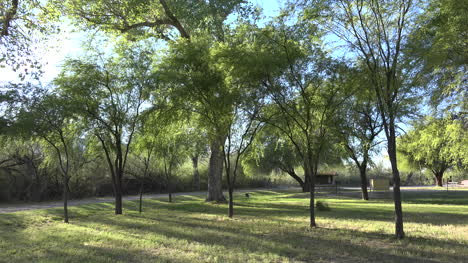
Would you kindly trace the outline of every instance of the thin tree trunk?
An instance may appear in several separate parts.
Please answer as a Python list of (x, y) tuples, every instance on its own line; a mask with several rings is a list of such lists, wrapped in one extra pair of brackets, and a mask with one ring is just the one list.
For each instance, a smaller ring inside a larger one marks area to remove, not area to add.
[(365, 200), (369, 200), (368, 190), (368, 186), (366, 172), (366, 168), (363, 164), (363, 166), (361, 166), (359, 170), (360, 170), (361, 188), (362, 195), (362, 199)]
[(68, 180), (69, 182), (68, 176), (64, 176), (63, 185), (63, 198), (64, 218), (64, 222), (67, 223), (69, 222), (68, 207), (68, 197), (69, 193), (68, 188)]
[(307, 185), (309, 186), (310, 204), (309, 202), (310, 220), (310, 227), (312, 228), (317, 227), (315, 219), (315, 174), (313, 174), (313, 169), (311, 168), (311, 164), (306, 161), (304, 164), (304, 171), (306, 178), (308, 178), (309, 183)]
[(310, 190), (310, 184), (311, 180), (310, 180), (311, 178), (309, 176), (305, 175), (303, 186), (302, 185), (303, 192), (309, 192)]
[(142, 201), (143, 191), (144, 183), (142, 179), (140, 184), (139, 199), (139, 213), (142, 213)]
[(311, 176), (310, 181), (309, 187), (310, 199), (310, 226), (311, 228), (316, 227), (317, 227), (315, 217), (315, 181), (313, 177), (315, 177), (315, 175), (308, 175)]
[(233, 200), (233, 191), (232, 186), (229, 186), (229, 201), (228, 216), (229, 218), (233, 218), (234, 213)]
[(200, 176), (198, 168), (199, 157), (200, 156), (196, 155), (192, 157), (193, 173), (193, 184), (194, 190), (199, 191), (200, 189)]
[(224, 161), (223, 152), (221, 148), (225, 141), (225, 137), (220, 137), (211, 142), (211, 154), (209, 162), (208, 181), (208, 195), (205, 201), (226, 202), (226, 199), (223, 194), (222, 189), (222, 179), (223, 167)]
[(395, 234), (397, 238), (401, 239), (405, 237), (404, 229), (403, 224), (403, 215), (401, 198), (400, 183), (400, 177), (397, 165), (396, 147), (395, 132), (394, 128), (392, 125), (390, 128), (390, 138), (388, 138), (388, 153), (392, 168), (393, 182), (393, 192), (395, 211)]
[(122, 199), (123, 194), (122, 191), (122, 185), (121, 180), (122, 176), (119, 174), (116, 175), (115, 190), (115, 215), (122, 214), (122, 208), (123, 204)]
[(122, 195), (121, 191), (116, 191), (115, 198), (115, 214), (117, 215), (122, 214)]

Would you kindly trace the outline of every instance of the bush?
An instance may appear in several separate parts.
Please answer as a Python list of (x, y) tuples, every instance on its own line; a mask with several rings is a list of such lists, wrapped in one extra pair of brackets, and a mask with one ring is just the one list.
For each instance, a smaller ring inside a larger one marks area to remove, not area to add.
[(329, 206), (326, 202), (320, 201), (316, 201), (316, 207), (318, 211), (329, 211), (331, 210)]

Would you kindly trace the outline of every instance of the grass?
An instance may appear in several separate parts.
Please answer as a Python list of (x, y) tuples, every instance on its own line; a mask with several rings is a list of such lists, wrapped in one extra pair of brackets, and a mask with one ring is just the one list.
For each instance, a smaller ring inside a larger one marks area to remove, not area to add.
[(242, 194), (236, 195), (235, 218), (230, 220), (226, 215), (228, 206), (203, 202), (203, 196), (178, 196), (175, 203), (169, 203), (162, 199), (145, 200), (143, 214), (137, 213), (137, 202), (125, 202), (124, 215), (113, 215), (113, 205), (109, 203), (86, 205), (71, 208), (71, 224), (61, 223), (61, 209), (50, 209), (4, 214), (0, 214), (0, 262), (466, 262), (468, 255), (468, 191), (423, 193), (403, 193), (406, 239), (398, 240), (393, 237), (393, 205), (391, 201), (379, 200), (366, 202), (355, 198), (338, 196), (320, 196), (319, 200), (329, 204), (331, 211), (317, 211), (318, 229), (308, 229), (307, 194), (290, 191), (256, 191), (248, 199)]

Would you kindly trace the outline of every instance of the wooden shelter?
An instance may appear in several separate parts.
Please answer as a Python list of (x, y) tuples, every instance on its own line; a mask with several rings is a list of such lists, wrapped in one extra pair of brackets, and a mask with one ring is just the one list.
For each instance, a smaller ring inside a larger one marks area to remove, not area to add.
[(318, 174), (317, 172), (316, 183), (316, 184), (320, 185), (329, 184), (334, 184), (335, 182), (335, 177), (339, 175), (335, 172), (319, 172)]

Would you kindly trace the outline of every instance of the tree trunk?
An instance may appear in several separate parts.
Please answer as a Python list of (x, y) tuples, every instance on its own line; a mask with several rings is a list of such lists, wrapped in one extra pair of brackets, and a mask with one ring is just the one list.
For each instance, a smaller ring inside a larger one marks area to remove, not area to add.
[(229, 201), (228, 216), (229, 218), (233, 218), (234, 211), (233, 202), (233, 191), (232, 187), (229, 187)]
[[(294, 169), (290, 169), (292, 170), (286, 170), (286, 171), (291, 177), (297, 181), (302, 189), (302, 192), (308, 192), (309, 190), (308, 184), (307, 186), (304, 181), (296, 174)], [(306, 181), (308, 181), (307, 178)]]
[(139, 213), (142, 213), (142, 200), (143, 190), (144, 184), (142, 179), (140, 186), (139, 197)]
[(442, 187), (443, 185), (443, 172), (438, 172), (435, 174), (436, 182), (437, 186)]
[(211, 146), (211, 154), (209, 162), (208, 181), (208, 195), (205, 201), (226, 202), (226, 199), (223, 194), (222, 189), (222, 177), (224, 160), (223, 153), (221, 148), (224, 143), (225, 139), (224, 135), (212, 141)]
[(395, 234), (397, 238), (401, 239), (405, 237), (403, 225), (403, 214), (401, 201), (400, 182), (400, 177), (397, 165), (396, 146), (396, 141), (394, 125), (390, 124), (390, 135), (388, 139), (388, 153), (392, 168), (393, 182), (393, 194), (395, 210)]
[(68, 189), (68, 180), (69, 182), (68, 176), (64, 176), (63, 185), (63, 198), (64, 218), (64, 222), (67, 223), (69, 222), (68, 209), (68, 197), (69, 193)]
[(303, 185), (302, 189), (303, 187), (303, 192), (309, 192), (310, 190), (310, 186), (311, 178), (305, 174), (305, 176)]
[(169, 201), (170, 202), (172, 202), (172, 194), (170, 190), (169, 191), (168, 195)]
[(121, 190), (117, 190), (115, 194), (115, 215), (122, 214), (122, 194)]
[(310, 175), (309, 173), (310, 179), (309, 189), (310, 197), (310, 205), (309, 203), (310, 209), (310, 228), (317, 227), (315, 219), (315, 178), (314, 180), (315, 175)]
[(369, 200), (368, 191), (368, 186), (366, 172), (366, 166), (362, 165), (364, 166), (361, 166), (359, 170), (360, 170), (361, 188), (362, 195), (362, 199), (365, 200)]
[(312, 165), (306, 161), (305, 160), (304, 166), (304, 170), (306, 181), (308, 180), (308, 183), (306, 183), (309, 189), (310, 201), (309, 205), (310, 215), (310, 227), (313, 228), (313, 227), (317, 227), (315, 219), (315, 174), (313, 174), (313, 171), (311, 167)]
[(117, 177), (115, 183), (114, 189), (115, 193), (115, 215), (122, 214), (123, 209), (122, 208), (123, 204), (122, 199), (123, 193), (122, 189), (122, 185), (121, 180), (122, 180), (122, 176), (121, 174), (117, 174), (116, 177)]
[(411, 180), (414, 174), (413, 172), (410, 172), (407, 177), (405, 182), (404, 185), (407, 186), (411, 183)]
[(199, 157), (200, 156), (196, 155), (192, 157), (193, 173), (193, 189), (197, 191), (200, 191), (200, 176), (198, 168)]

